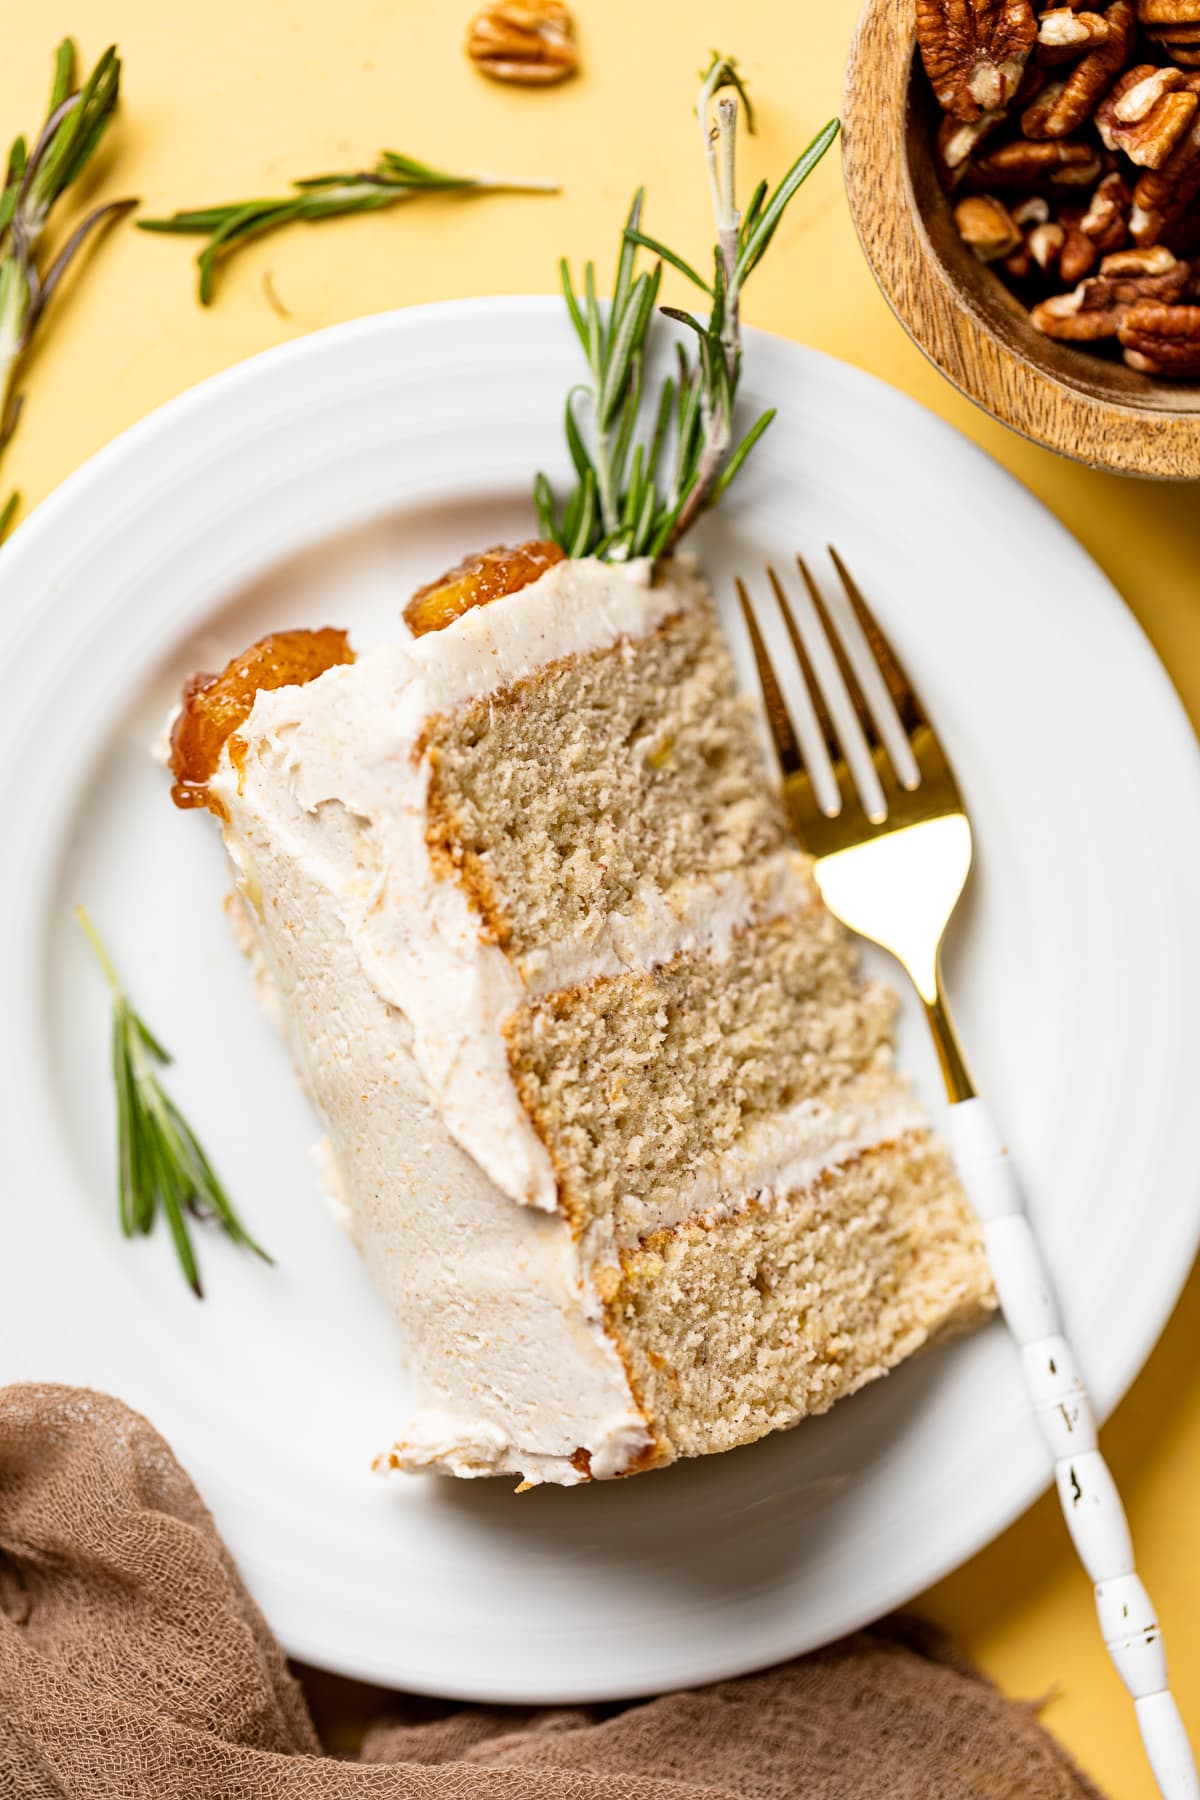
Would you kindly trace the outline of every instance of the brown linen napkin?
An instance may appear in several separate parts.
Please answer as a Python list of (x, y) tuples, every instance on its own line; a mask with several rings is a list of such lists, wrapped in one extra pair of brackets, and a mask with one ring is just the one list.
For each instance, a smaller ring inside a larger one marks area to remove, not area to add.
[(0, 1389), (0, 1796), (14, 1800), (352, 1800), (886, 1800), (1098, 1800), (1097, 1794), (1026, 1708), (1007, 1701), (938, 1637), (922, 1627), (895, 1622), (768, 1673), (617, 1709), (458, 1708), (412, 1702), (418, 1722), (386, 1721), (369, 1732), (359, 1763), (323, 1757), (303, 1696), (186, 1474), (148, 1422), (112, 1398), (80, 1390), (32, 1385)]

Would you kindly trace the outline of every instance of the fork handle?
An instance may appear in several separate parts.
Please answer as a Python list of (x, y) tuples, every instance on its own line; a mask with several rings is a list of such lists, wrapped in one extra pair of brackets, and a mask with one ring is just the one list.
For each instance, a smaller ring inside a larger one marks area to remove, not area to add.
[(1094, 1414), (1073, 1353), (1065, 1336), (1049, 1276), (1028, 1220), (1014, 1170), (984, 1103), (973, 1097), (949, 1108), (949, 1137), (963, 1184), (978, 1216), (1000, 1307), (1019, 1349), (1030, 1403), (1053, 1457), (1060, 1502), (1076, 1550), (1094, 1586), (1101, 1632), (1116, 1670), (1132, 1696), (1147, 1755), (1163, 1800), (1200, 1800), (1200, 1780), (1183, 1721), (1170, 1690), (1161, 1631), (1147, 1592), (1136, 1574), (1129, 1525), (1112, 1475), (1098, 1447)]

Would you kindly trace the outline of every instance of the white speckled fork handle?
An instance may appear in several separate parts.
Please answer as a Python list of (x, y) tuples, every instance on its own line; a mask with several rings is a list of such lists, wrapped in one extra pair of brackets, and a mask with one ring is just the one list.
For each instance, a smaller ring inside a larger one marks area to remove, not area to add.
[(975, 1097), (951, 1106), (948, 1131), (961, 1178), (981, 1222), (987, 1254), (1004, 1318), (1019, 1348), (1032, 1407), (1053, 1456), (1061, 1505), (1075, 1548), (1094, 1585), (1101, 1632), (1114, 1665), (1133, 1698), (1145, 1749), (1164, 1800), (1200, 1800), (1200, 1780), (1184, 1724), (1169, 1687), (1163, 1639), (1150, 1599), (1135, 1571), (1130, 1531), (1116, 1485), (1097, 1444), (1096, 1425), (1087, 1393), (1062, 1325), (1046, 1268), (1027, 1218), (1013, 1168), (983, 1102)]

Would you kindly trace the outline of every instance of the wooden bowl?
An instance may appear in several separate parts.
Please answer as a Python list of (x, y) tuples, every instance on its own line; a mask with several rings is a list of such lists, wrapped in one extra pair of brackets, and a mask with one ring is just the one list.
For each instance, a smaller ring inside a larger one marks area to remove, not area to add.
[(865, 254), (891, 307), (922, 350), (958, 388), (998, 419), (1027, 437), (1081, 462), (1116, 472), (1171, 479), (1200, 479), (1200, 385), (1163, 383), (1083, 349), (1048, 339), (1034, 329), (1022, 304), (961, 242), (934, 161), (934, 138), (940, 114), (916, 52), (912, 0), (866, 0), (850, 57), (844, 105), (844, 165), (850, 206)]

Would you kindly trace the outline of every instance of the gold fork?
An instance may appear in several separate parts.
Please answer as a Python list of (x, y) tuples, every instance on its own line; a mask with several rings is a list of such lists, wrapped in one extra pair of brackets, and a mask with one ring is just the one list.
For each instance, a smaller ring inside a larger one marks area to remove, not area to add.
[(1110, 1655), (1134, 1702), (1147, 1754), (1164, 1800), (1198, 1800), (1200, 1782), (1181, 1716), (1170, 1692), (1160, 1630), (1148, 1596), (1136, 1574), (1128, 1525), (1112, 1476), (1098, 1448), (1094, 1417), (1006, 1151), (976, 1090), (947, 1005), (940, 960), (943, 935), (968, 878), (972, 855), (971, 824), (951, 766), (916, 692), (843, 562), (829, 549), (841, 585), (826, 599), (801, 557), (796, 558), (802, 585), (794, 606), (773, 567), (766, 570), (772, 602), (754, 604), (743, 580), (736, 581), (783, 777), (784, 798), (795, 835), (813, 860), (815, 881), (828, 908), (850, 929), (890, 950), (908, 974), (925, 1008), (950, 1102), (948, 1132), (961, 1178), (978, 1215), (1000, 1306), (1019, 1350), (1030, 1401), (1054, 1460), (1058, 1491), (1072, 1540), (1094, 1585), (1101, 1630)]

